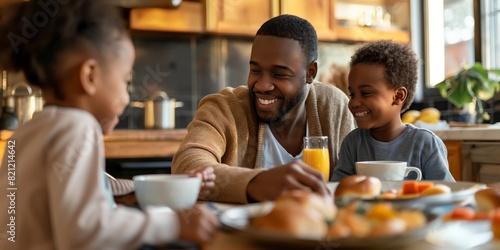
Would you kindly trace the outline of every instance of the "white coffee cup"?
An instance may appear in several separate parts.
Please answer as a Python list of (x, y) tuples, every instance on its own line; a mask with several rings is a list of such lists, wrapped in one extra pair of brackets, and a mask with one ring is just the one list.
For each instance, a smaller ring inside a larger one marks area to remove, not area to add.
[(421, 170), (419, 168), (407, 166), (407, 163), (403, 161), (361, 161), (355, 163), (356, 167), (356, 171), (358, 175), (372, 176), (380, 179), (381, 180), (403, 180), (411, 172), (416, 172), (417, 176), (416, 180), (421, 180), (422, 176)]
[(136, 195), (138, 202), (141, 208), (144, 208), (148, 206), (167, 206), (175, 210), (191, 207), (195, 204), (201, 187), (201, 178), (197, 177), (191, 177), (187, 175), (154, 174), (153, 174), (148, 175), (139, 175), (133, 177)]

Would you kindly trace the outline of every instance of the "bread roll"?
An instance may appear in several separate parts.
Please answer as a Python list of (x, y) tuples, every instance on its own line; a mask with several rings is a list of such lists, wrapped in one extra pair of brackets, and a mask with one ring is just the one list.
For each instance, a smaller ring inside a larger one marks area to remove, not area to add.
[(435, 184), (435, 185), (422, 191), (421, 194), (421, 196), (435, 195), (447, 193), (451, 193), (451, 189), (449, 186), (442, 184)]
[(278, 197), (275, 202), (274, 208), (267, 214), (253, 219), (250, 224), (251, 227), (271, 231), (289, 234), (300, 238), (317, 239), (323, 238), (326, 234), (329, 225), (335, 217), (337, 210), (332, 200), (328, 200), (320, 195), (311, 192), (299, 190), (295, 190), (286, 193)]
[(329, 200), (315, 193), (310, 192), (301, 190), (294, 190), (283, 194), (276, 199), (275, 204), (276, 207), (287, 206), (294, 206), (298, 205), (302, 206), (306, 209), (316, 210), (323, 215), (325, 220), (329, 223), (336, 217), (337, 209), (334, 204), (333, 200)]
[(342, 197), (355, 198), (373, 198), (379, 196), (381, 192), (381, 182), (378, 178), (374, 177), (365, 176), (357, 175), (351, 175), (353, 176), (348, 176), (341, 180), (338, 185), (335, 191), (335, 197), (344, 198)]
[(477, 207), (477, 212), (484, 212), (493, 210), (500, 207), (500, 187), (498, 186), (493, 186), (495, 187), (491, 187), (477, 191), (474, 196), (476, 201)]
[(304, 207), (298, 206), (283, 206), (274, 208), (266, 215), (255, 218), (251, 221), (251, 227), (275, 232), (288, 234), (297, 237), (311, 239), (320, 239), (325, 236), (328, 228), (325, 222), (323, 215), (316, 210), (304, 209)]

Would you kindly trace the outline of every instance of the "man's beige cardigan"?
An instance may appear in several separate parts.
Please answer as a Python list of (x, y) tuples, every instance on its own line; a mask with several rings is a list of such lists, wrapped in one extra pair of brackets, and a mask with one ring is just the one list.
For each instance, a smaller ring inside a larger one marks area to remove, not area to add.
[[(261, 169), (264, 125), (258, 118), (247, 86), (242, 86), (235, 88), (227, 88), (216, 94), (208, 95), (202, 99), (193, 121), (188, 125), (188, 133), (174, 157), (172, 165), (172, 173), (177, 174), (184, 173), (200, 167), (214, 166), (216, 175), (216, 186), (209, 198), (212, 201), (246, 203), (247, 199), (246, 188), (251, 179), (265, 169)], [(348, 133), (355, 128), (354, 120), (347, 106), (348, 100), (347, 96), (337, 88), (314, 81), (305, 102), (310, 135), (324, 135), (329, 136), (330, 164), (331, 174), (337, 161), (341, 142)]]

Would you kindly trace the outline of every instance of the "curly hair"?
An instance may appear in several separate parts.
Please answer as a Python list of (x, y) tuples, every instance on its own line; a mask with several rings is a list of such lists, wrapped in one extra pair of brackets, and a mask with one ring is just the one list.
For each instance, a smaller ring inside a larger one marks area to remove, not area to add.
[(304, 53), (304, 62), (307, 63), (317, 60), (318, 56), (318, 40), (316, 31), (310, 22), (302, 18), (292, 15), (284, 14), (272, 18), (265, 22), (259, 29), (255, 35), (266, 35), (293, 39), (299, 42), (300, 46)]
[(410, 45), (401, 44), (388, 40), (382, 40), (365, 44), (356, 50), (350, 61), (349, 65), (351, 68), (355, 65), (360, 63), (379, 64), (385, 66), (385, 76), (391, 89), (395, 89), (401, 87), (405, 87), (408, 91), (406, 100), (404, 101), (401, 112), (407, 110), (413, 101), (416, 89), (418, 74), (418, 68), (420, 61)]
[(58, 99), (64, 99), (61, 88), (62, 80), (58, 69), (61, 65), (59, 58), (63, 52), (80, 49), (93, 51), (97, 59), (106, 59), (110, 51), (117, 52), (113, 45), (128, 31), (121, 17), (115, 8), (101, 1), (92, 0), (64, 1), (54, 1), (31, 1), (9, 5), (0, 10), (0, 67), (7, 70), (23, 72), (28, 82), (45, 90), (50, 88)]

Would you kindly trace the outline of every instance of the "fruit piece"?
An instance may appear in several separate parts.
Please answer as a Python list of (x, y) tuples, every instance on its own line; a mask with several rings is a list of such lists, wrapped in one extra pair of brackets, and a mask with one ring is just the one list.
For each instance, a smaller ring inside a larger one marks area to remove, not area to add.
[(458, 207), (454, 209), (453, 209), (449, 215), (448, 218), (452, 220), (470, 220), (474, 219), (475, 215), (475, 211), (471, 208), (467, 207)]
[(425, 190), (434, 186), (434, 183), (433, 182), (425, 181), (420, 181), (422, 182), (418, 182), (417, 185), (418, 193), (421, 193)]
[(417, 181), (405, 181), (403, 184), (402, 189), (402, 193), (403, 195), (412, 194), (417, 194), (418, 192), (418, 185)]
[(420, 115), (420, 111), (414, 110), (409, 110), (403, 114), (401, 119), (403, 123), (413, 123), (418, 119)]
[(378, 203), (374, 205), (367, 211), (366, 216), (367, 218), (372, 219), (383, 221), (387, 220), (396, 216), (396, 212), (392, 207), (390, 203)]
[(420, 111), (420, 115), (418, 119), (419, 120), (426, 123), (435, 124), (439, 121), (440, 117), (441, 116), (440, 111), (435, 108), (425, 108)]

